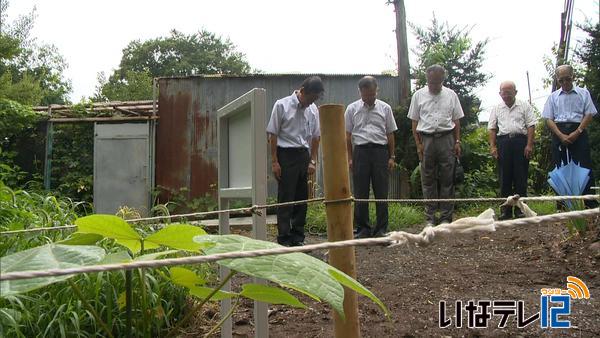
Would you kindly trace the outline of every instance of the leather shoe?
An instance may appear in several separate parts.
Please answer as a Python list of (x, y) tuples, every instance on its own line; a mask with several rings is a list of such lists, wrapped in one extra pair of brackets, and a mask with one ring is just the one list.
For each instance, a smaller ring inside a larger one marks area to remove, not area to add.
[(505, 207), (501, 207), (501, 214), (498, 219), (501, 220), (509, 220), (513, 218), (513, 208), (511, 207), (503, 206)]
[(521, 208), (515, 208), (514, 213), (514, 217), (517, 218), (524, 218), (525, 216), (525, 214), (519, 209)]
[(385, 237), (386, 236), (384, 231), (383, 230), (379, 230), (375, 232), (375, 233), (371, 236), (375, 238), (381, 237)]
[(362, 230), (355, 235), (355, 239), (371, 238), (371, 231), (369, 230)]

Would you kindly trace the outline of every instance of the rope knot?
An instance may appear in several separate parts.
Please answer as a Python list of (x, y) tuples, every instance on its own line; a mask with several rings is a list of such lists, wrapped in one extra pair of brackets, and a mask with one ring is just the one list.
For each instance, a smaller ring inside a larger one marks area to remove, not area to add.
[(256, 205), (254, 205), (248, 209), (249, 212), (258, 216), (262, 216), (262, 212), (260, 206)]
[(535, 212), (531, 209), (521, 200), (520, 201), (520, 196), (518, 194), (511, 196), (507, 197), (507, 200), (500, 206), (518, 207), (523, 213), (526, 217), (532, 217), (537, 216), (537, 213)]

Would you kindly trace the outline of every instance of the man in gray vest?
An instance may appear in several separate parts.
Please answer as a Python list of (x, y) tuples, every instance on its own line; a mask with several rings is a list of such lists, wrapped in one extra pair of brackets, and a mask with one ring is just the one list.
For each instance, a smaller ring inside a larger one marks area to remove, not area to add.
[[(395, 166), (395, 145), (393, 133), (397, 128), (390, 105), (376, 98), (378, 86), (375, 78), (371, 76), (365, 76), (359, 81), (358, 85), (361, 98), (347, 106), (345, 115), (346, 136), (349, 166), (352, 171), (354, 195), (358, 199), (369, 199), (370, 184), (372, 183), (375, 199), (387, 199), (389, 187), (389, 171)], [(373, 230), (369, 225), (368, 203), (355, 203), (354, 217), (357, 228), (357, 238), (380, 237), (388, 231), (388, 204), (383, 202), (376, 205), (376, 225)]]
[[(412, 121), (412, 131), (415, 141), (420, 162), (422, 190), (425, 199), (445, 199), (454, 197), (454, 175), (455, 159), (461, 155), (460, 134), (460, 120), (464, 115), (457, 94), (449, 88), (442, 86), (447, 74), (445, 70), (441, 65), (432, 65), (426, 69), (427, 86), (416, 91), (413, 95), (409, 109), (408, 116)], [(427, 203), (426, 208), (426, 219), (427, 225), (452, 222), (454, 203), (443, 202), (445, 203)], [(439, 207), (440, 214), (439, 223), (436, 223), (435, 214)]]

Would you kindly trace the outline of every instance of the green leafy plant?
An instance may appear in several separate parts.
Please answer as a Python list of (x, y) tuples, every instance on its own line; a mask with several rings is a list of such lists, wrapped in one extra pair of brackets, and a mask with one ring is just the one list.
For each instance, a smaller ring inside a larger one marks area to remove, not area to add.
[[(121, 332), (131, 329), (143, 336), (152, 336), (167, 328), (173, 335), (205, 302), (234, 297), (237, 304), (240, 297), (261, 301), (298, 307), (306, 307), (286, 290), (270, 285), (244, 284), (239, 292), (226, 292), (219, 289), (237, 272), (266, 279), (284, 288), (307, 294), (314, 299), (327, 301), (343, 318), (343, 285), (377, 302), (387, 316), (389, 312), (378, 298), (351, 278), (320, 260), (304, 254), (296, 253), (285, 255), (223, 260), (216, 263), (232, 269), (231, 274), (216, 287), (207, 285), (210, 278), (199, 269), (193, 270), (182, 267), (158, 270), (157, 274), (151, 274), (145, 269), (139, 269), (135, 275), (128, 272), (115, 274), (103, 273), (96, 278), (111, 278), (107, 275), (118, 275), (127, 288), (124, 292), (112, 287), (104, 298), (90, 297), (90, 291), (79, 285), (84, 277), (45, 278), (11, 281), (2, 285), (4, 301), (0, 297), (0, 309), (13, 309), (4, 311), (6, 322), (13, 323), (11, 332), (22, 333), (18, 318), (22, 321), (23, 307), (18, 307), (20, 315), (13, 311), (22, 293), (38, 289), (34, 293), (53, 288), (55, 283), (67, 280), (71, 288), (80, 299), (79, 307), (87, 310), (86, 318), (94, 323), (96, 328), (109, 335), (114, 331)], [(209, 236), (200, 228), (184, 224), (171, 224), (156, 232), (146, 235), (140, 234), (121, 218), (110, 215), (91, 215), (75, 220), (79, 230), (64, 242), (34, 248), (2, 257), (3, 273), (43, 267), (49, 259), (58, 267), (121, 262), (154, 259), (169, 255), (183, 255), (202, 252), (207, 254), (279, 247), (275, 244), (234, 235), (222, 236)], [(160, 294), (153, 293), (158, 283), (158, 279), (170, 282), (172, 287), (181, 287), (191, 296), (203, 299), (200, 303), (173, 327), (173, 321), (166, 320)], [(113, 315), (111, 309), (121, 313), (124, 308), (126, 314), (124, 322)], [(108, 288), (102, 279), (96, 285), (96, 290)], [(57, 330), (64, 333), (69, 330), (62, 321)], [(155, 326), (152, 319), (158, 317), (165, 319)], [(55, 330), (52, 319), (46, 330)], [(127, 251), (119, 250), (119, 246), (125, 247)], [(96, 242), (96, 247), (80, 243), (92, 244)], [(141, 287), (132, 288), (134, 282)], [(118, 330), (114, 323), (120, 323)], [(8, 303), (14, 307), (5, 307)]]

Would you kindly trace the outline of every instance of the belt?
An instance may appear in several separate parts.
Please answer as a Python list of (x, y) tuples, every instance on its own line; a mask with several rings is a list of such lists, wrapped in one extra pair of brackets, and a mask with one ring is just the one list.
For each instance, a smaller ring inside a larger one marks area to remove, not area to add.
[(578, 127), (580, 124), (580, 122), (557, 122), (555, 123), (559, 126), (562, 126), (567, 128)]
[(436, 138), (444, 136), (449, 134), (453, 132), (453, 129), (449, 130), (443, 131), (431, 133), (419, 132), (422, 136), (434, 137)]
[(365, 148), (380, 148), (387, 149), (387, 144), (383, 144), (369, 143), (365, 143), (367, 144), (356, 145), (356, 147)]
[(294, 152), (308, 151), (308, 148), (304, 147), (281, 147), (277, 146), (278, 150)]
[(499, 139), (508, 138), (525, 138), (526, 136), (525, 134), (519, 133), (508, 133), (510, 134), (499, 135), (498, 137)]

